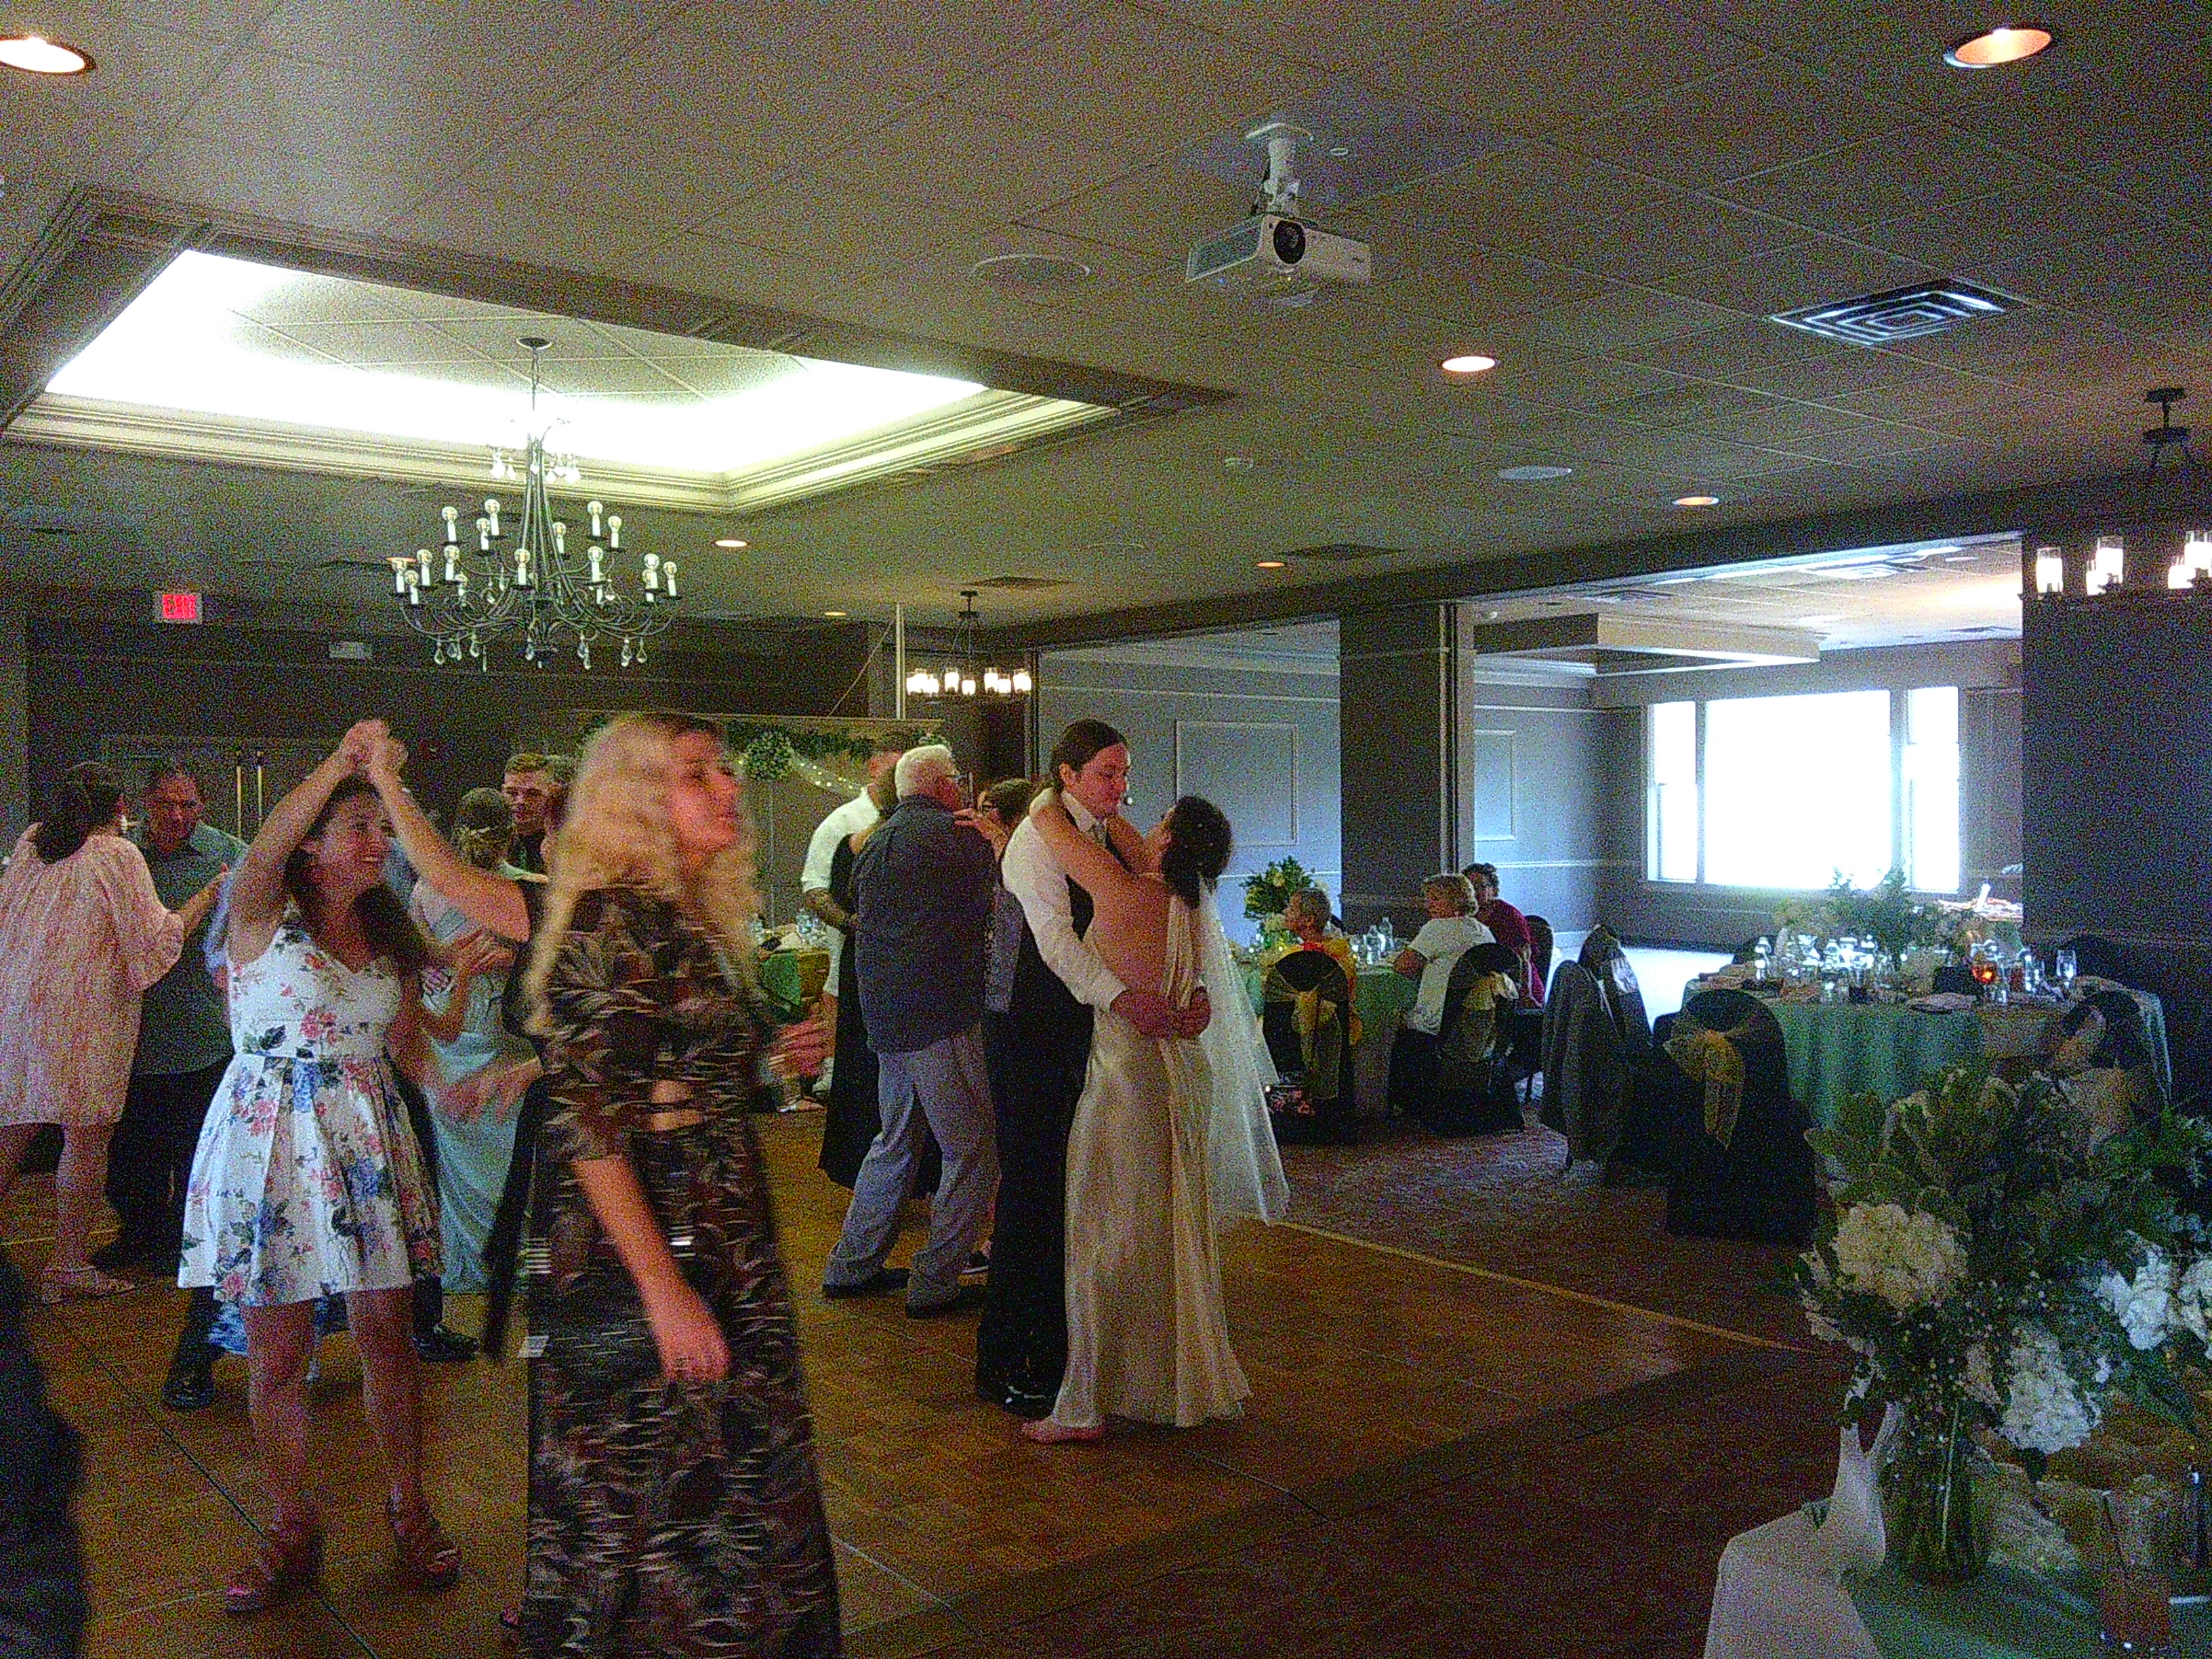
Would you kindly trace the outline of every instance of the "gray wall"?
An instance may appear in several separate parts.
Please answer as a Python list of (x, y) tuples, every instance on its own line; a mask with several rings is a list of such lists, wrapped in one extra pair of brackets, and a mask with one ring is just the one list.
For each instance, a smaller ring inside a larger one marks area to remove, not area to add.
[(1773, 910), (1787, 894), (1742, 889), (1646, 883), (1641, 877), (1644, 839), (1641, 709), (1653, 702), (1950, 684), (1961, 687), (1960, 716), (1963, 880), (1968, 894), (1987, 879), (1998, 896), (2021, 897), (2019, 882), (2001, 872), (2021, 861), (2022, 816), (2021, 646), (2015, 640), (1996, 640), (1829, 653), (1817, 665), (1620, 677), (1597, 683), (1593, 698), (1626, 716), (1605, 733), (1599, 769), (1611, 785), (1606, 837), (1613, 857), (1621, 862), (1602, 898), (1606, 921), (1630, 939), (1733, 949), (1745, 939), (1771, 931)]
[(1337, 675), (1307, 665), (1293, 670), (1268, 666), (1264, 658), (1206, 666), (1175, 664), (1173, 648), (1136, 646), (1091, 652), (1047, 653), (1039, 659), (1034, 714), (1040, 765), (1060, 732), (1077, 718), (1103, 719), (1128, 737), (1132, 755), (1130, 817), (1144, 827), (1154, 823), (1176, 794), (1178, 752), (1182, 763), (1181, 792), (1204, 794), (1224, 809), (1236, 830), (1236, 850), (1221, 884), (1223, 919), (1232, 938), (1249, 938), (1253, 927), (1243, 920), (1241, 878), (1270, 862), (1292, 855), (1336, 898), (1343, 885), (1339, 831), (1340, 756)]
[(1386, 612), (1357, 612), (1341, 619), (1341, 717), (1345, 775), (1352, 781), (1341, 802), (1342, 841), (1346, 872), (1340, 913), (1353, 930), (1363, 930), (1387, 913), (1401, 934), (1410, 937), (1423, 915), (1419, 895), (1421, 878), (1455, 860), (1460, 844), (1456, 720), (1454, 712), (1459, 643), (1454, 605), (1424, 605)]
[(22, 611), (0, 605), (0, 830), (7, 836), (0, 849), (9, 846), (29, 821), (27, 765), (30, 738), (26, 616)]
[(1463, 635), (1457, 674), (1459, 848), (1455, 866), (1478, 860), (1497, 864), (1504, 897), (1525, 913), (1542, 915), (1558, 932), (1585, 931), (1601, 919), (1608, 885), (1636, 873), (1610, 838), (1613, 784), (1607, 769), (1620, 745), (1615, 732), (1636, 724), (1632, 712), (1595, 707), (1589, 681), (1534, 671), (1522, 665), (1474, 656)]

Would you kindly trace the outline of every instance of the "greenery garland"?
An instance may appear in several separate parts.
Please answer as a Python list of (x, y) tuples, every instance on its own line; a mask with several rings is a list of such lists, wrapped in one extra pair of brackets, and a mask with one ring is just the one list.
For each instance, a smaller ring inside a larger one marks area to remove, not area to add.
[(768, 740), (763, 757), (781, 756), (782, 765), (773, 775), (778, 777), (787, 772), (793, 757), (817, 762), (848, 761), (866, 762), (885, 735), (902, 746), (912, 746), (928, 740), (927, 734), (917, 729), (894, 730), (887, 734), (876, 732), (827, 732), (791, 728), (770, 720), (749, 719), (725, 723), (726, 745), (733, 752), (745, 757), (748, 775), (765, 782), (774, 778), (755, 769), (753, 759), (756, 745)]
[(738, 750), (747, 778), (763, 783), (773, 783), (789, 774), (795, 758), (795, 748), (789, 734), (776, 727), (761, 732)]

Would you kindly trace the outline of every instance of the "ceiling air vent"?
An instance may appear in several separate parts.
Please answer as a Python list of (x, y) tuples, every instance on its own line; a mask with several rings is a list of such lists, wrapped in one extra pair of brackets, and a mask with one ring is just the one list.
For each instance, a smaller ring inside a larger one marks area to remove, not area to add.
[(1880, 346), (1929, 335), (2014, 309), (2020, 302), (2008, 295), (1954, 279), (1942, 279), (1841, 301), (1826, 302), (1772, 315), (1770, 320), (1826, 338), (1859, 346)]

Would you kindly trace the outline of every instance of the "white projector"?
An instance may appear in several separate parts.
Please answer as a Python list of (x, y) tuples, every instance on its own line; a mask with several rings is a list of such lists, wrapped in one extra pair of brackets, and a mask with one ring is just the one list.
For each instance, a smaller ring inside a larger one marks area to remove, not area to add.
[(1229, 293), (1271, 295), (1322, 283), (1364, 283), (1370, 279), (1370, 249), (1365, 242), (1322, 230), (1287, 214), (1268, 213), (1255, 215), (1193, 247), (1187, 258), (1186, 282), (1207, 283)]

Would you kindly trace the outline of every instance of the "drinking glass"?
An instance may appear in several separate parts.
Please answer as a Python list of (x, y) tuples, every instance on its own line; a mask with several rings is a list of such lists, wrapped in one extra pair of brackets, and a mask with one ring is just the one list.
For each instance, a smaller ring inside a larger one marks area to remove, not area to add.
[(2101, 1639), (2109, 1646), (2128, 1653), (2152, 1656), (2171, 1655), (2175, 1651), (2169, 1599), (2180, 1530), (2180, 1494), (2175, 1488), (2154, 1480), (2143, 1480), (2124, 1489), (2109, 1493), (2106, 1499), (2106, 1543), (2110, 1554), (2100, 1576), (2098, 1597)]
[(2073, 992), (2077, 973), (2076, 952), (2070, 949), (2061, 949), (2057, 951), (2055, 960), (2055, 972), (2063, 993), (2070, 997)]

